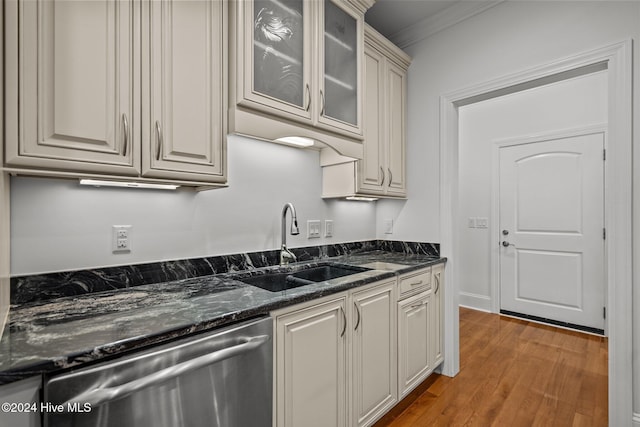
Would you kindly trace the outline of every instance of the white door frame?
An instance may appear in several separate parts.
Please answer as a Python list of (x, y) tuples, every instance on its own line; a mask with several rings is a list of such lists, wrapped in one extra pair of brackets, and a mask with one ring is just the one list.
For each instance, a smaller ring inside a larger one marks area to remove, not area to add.
[[(500, 238), (499, 234), (500, 226), (500, 168), (499, 156), (501, 148), (565, 138), (597, 134), (604, 134), (604, 148), (608, 149), (607, 125), (603, 123), (569, 129), (548, 132), (522, 137), (510, 137), (492, 141), (492, 180), (491, 197), (490, 226), (489, 233), (491, 241), (490, 263), (491, 261), (490, 277), (491, 299), (491, 309), (493, 313), (499, 313), (501, 308), (500, 301)], [(605, 319), (605, 334), (607, 334), (607, 319)], [(605, 189), (606, 187), (606, 175), (605, 177)], [(605, 245), (605, 257), (607, 247)], [(606, 305), (606, 293), (605, 295), (605, 307)]]
[(539, 86), (560, 73), (570, 73), (575, 70), (604, 63), (607, 65), (609, 86), (608, 125), (609, 148), (607, 158), (608, 166), (605, 170), (605, 225), (607, 229), (607, 283), (616, 284), (609, 287), (607, 292), (609, 341), (609, 424), (613, 426), (630, 425), (633, 417), (632, 344), (632, 215), (632, 40), (624, 41), (480, 84), (441, 96), (440, 101), (440, 134), (441, 254), (447, 257), (446, 281), (452, 292), (445, 293), (445, 362), (442, 373), (453, 376), (459, 371), (459, 327), (458, 310), (459, 290), (458, 275), (460, 213), (458, 205), (459, 187), (458, 170), (459, 164), (458, 107), (515, 91), (512, 87), (517, 86), (521, 89)]

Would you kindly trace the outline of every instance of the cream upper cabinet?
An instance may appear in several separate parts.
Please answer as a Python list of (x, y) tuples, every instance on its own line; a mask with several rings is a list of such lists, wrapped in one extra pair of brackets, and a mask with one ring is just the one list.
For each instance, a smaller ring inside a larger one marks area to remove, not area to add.
[(397, 362), (396, 337), (397, 333), (395, 280), (353, 293), (352, 302), (352, 361), (351, 365), (352, 391), (352, 426), (370, 426), (397, 402)]
[(140, 140), (137, 111), (139, 98), (134, 95), (139, 73), (136, 47), (139, 33), (137, 24), (139, 9), (137, 1), (92, 1), (10, 0), (5, 2), (6, 54), (6, 163), (12, 166), (113, 173), (135, 175), (140, 171), (140, 151), (135, 149)]
[[(267, 139), (275, 139), (279, 136), (303, 136), (322, 141), (332, 146), (347, 146), (346, 150), (337, 149), (342, 155), (349, 155), (353, 152), (361, 153), (362, 125), (362, 67), (364, 40), (364, 12), (374, 3), (369, 0), (237, 0), (231, 2), (231, 101), (231, 132)], [(359, 144), (355, 152), (351, 147), (355, 141)]]
[(236, 42), (233, 54), (236, 59), (236, 102), (241, 105), (253, 108), (264, 112), (297, 120), (311, 121), (312, 115), (311, 101), (312, 73), (312, 47), (315, 25), (312, 20), (316, 14), (314, 2), (299, 0), (239, 0), (232, 2), (233, 21), (236, 25)]
[(364, 16), (347, 1), (343, 0), (325, 0), (321, 2), (316, 2), (320, 10), (318, 14), (320, 26), (317, 46), (319, 78), (317, 82), (319, 106), (318, 122), (324, 127), (358, 135), (362, 135), (362, 116), (361, 97), (364, 20)]
[(406, 197), (406, 180), (405, 161), (407, 74), (410, 58), (369, 26), (365, 26), (365, 38), (363, 92), (363, 159), (356, 161), (336, 162), (323, 167), (323, 197), (373, 196), (382, 197)]
[(39, 0), (10, 0), (6, 3), (6, 112), (5, 167), (18, 172), (52, 175), (172, 181), (193, 184), (225, 183), (226, 91), (226, 1), (173, 1), (105, 0), (83, 1)]
[(330, 426), (343, 427), (347, 425), (347, 397), (346, 393), (347, 373), (347, 337), (346, 296), (336, 298), (301, 309), (294, 308), (293, 311), (276, 317), (276, 338), (275, 349), (276, 371), (274, 377), (276, 381), (275, 414), (276, 425), (282, 427), (323, 427)]
[(226, 142), (226, 69), (224, 60), (226, 48), (223, 36), (227, 31), (226, 25), (227, 3), (220, 1), (205, 1), (201, 0), (181, 1), (164, 0), (143, 2), (143, 16), (150, 16), (148, 20), (143, 20), (143, 101), (142, 106), (143, 176), (150, 177), (219, 182), (225, 181)]

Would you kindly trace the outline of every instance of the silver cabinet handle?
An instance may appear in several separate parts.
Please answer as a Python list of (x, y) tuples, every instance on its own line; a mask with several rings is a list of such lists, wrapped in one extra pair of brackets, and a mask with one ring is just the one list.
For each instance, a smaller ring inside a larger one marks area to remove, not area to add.
[(422, 284), (422, 280), (419, 280), (421, 281), (411, 283), (410, 286), (417, 286)]
[(129, 127), (127, 117), (123, 112), (122, 116), (123, 136), (123, 147), (122, 156), (126, 156), (128, 148), (129, 136)]
[(380, 186), (383, 186), (384, 184), (385, 178), (385, 174), (384, 170), (382, 166), (380, 166), (380, 169), (382, 178), (380, 184)]
[(342, 338), (345, 334), (347, 326), (347, 321), (346, 314), (343, 307), (341, 305), (340, 309), (342, 313), (343, 319), (343, 324), (344, 322), (342, 333), (341, 331), (340, 337)]
[(426, 301), (423, 301), (423, 302), (416, 304), (411, 305), (410, 308), (415, 309), (419, 308), (425, 305), (426, 305)]
[(269, 335), (260, 335), (258, 336), (242, 339), (243, 343), (222, 349), (178, 364), (161, 370), (149, 375), (118, 386), (93, 389), (80, 394), (70, 399), (63, 404), (65, 408), (69, 408), (70, 404), (77, 403), (81, 404), (88, 403), (94, 408), (99, 405), (109, 401), (113, 401), (127, 396), (142, 389), (155, 385), (180, 376), (186, 373), (230, 358), (255, 349), (270, 340)]
[(156, 131), (156, 160), (160, 160), (160, 158), (163, 142), (162, 130), (159, 121), (156, 121), (155, 125)]
[(392, 173), (390, 169), (391, 168), (388, 168), (389, 176), (388, 186), (390, 187), (392, 183)]
[(434, 294), (437, 294), (439, 290), (440, 282), (440, 273), (437, 273), (435, 276), (436, 284), (436, 288), (434, 292)]
[(311, 103), (311, 94), (309, 85), (307, 82), (306, 87), (306, 96), (308, 97), (307, 104), (305, 110), (305, 111), (309, 111), (309, 110)]
[(322, 100), (320, 115), (324, 115), (325, 109), (325, 98), (322, 90), (320, 90), (321, 102)]
[(358, 330), (357, 329), (360, 323), (361, 319), (361, 314), (358, 306), (357, 303), (354, 303), (355, 309), (356, 307), (357, 316), (357, 320), (356, 324), (354, 328), (354, 330)]

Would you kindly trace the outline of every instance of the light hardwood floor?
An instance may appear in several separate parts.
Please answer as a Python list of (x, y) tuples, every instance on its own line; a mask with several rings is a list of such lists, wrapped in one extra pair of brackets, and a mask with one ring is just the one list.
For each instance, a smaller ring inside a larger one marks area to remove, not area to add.
[(455, 378), (434, 374), (404, 401), (377, 423), (374, 427), (443, 426), (560, 426), (564, 427), (591, 426), (607, 426), (608, 409), (607, 364), (607, 338), (600, 337), (487, 313), (460, 308), (460, 347), (461, 371)]

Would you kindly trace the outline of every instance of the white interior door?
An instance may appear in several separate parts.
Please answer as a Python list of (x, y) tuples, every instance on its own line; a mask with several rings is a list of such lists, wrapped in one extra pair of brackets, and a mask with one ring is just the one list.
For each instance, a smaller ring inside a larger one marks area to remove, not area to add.
[(596, 329), (604, 330), (605, 283), (604, 264), (604, 157), (604, 132), (598, 132), (504, 147), (500, 147), (500, 286), (501, 310), (509, 311)]

